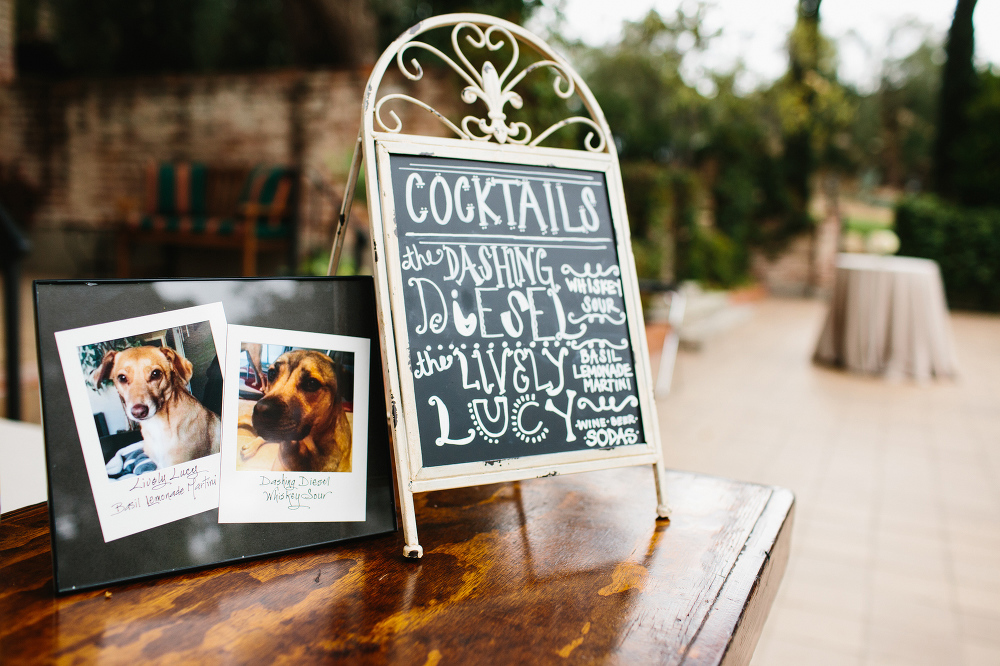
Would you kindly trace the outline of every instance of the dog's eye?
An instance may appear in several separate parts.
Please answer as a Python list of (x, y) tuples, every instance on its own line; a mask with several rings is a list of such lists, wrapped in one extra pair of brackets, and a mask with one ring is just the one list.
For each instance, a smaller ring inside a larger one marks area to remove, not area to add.
[(302, 378), (301, 385), (302, 390), (309, 392), (313, 392), (318, 390), (321, 386), (321, 382), (310, 376)]
[(150, 377), (152, 380), (156, 380), (161, 378), (163, 374), (161, 370), (157, 369), (154, 369), (151, 373)]
[(276, 368), (273, 367), (268, 369), (267, 375), (269, 382), (275, 382), (278, 377), (278, 372)]
[(116, 378), (119, 383), (127, 383), (127, 376), (123, 374), (119, 374)]

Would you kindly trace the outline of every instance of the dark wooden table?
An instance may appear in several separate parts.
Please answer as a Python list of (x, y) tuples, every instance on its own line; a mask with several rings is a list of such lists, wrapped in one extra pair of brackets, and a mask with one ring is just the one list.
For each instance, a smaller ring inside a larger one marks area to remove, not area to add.
[(0, 520), (0, 662), (7, 664), (62, 662), (166, 662), (305, 663), (321, 661), (416, 664), (613, 662), (627, 664), (743, 664), (749, 661), (786, 566), (792, 522), (793, 495), (786, 490), (685, 473), (668, 474), (673, 520), (655, 521), (653, 475), (649, 468), (631, 468), (417, 495), (417, 516), (425, 557), (419, 562), (403, 560), (401, 533), (57, 598), (53, 593), (47, 511), (44, 503), (4, 514)]

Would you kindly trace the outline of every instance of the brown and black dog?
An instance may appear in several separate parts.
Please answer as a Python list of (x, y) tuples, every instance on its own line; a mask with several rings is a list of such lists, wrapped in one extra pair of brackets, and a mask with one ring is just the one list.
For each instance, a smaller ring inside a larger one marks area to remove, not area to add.
[(146, 454), (161, 469), (220, 452), (221, 424), (218, 416), (203, 406), (185, 387), (193, 374), (193, 365), (170, 347), (139, 346), (120, 351), (107, 351), (100, 366), (94, 373), (93, 378), (98, 387), (105, 379), (112, 379), (129, 417), (140, 424)]
[(352, 428), (348, 420), (339, 394), (335, 363), (328, 355), (312, 350), (294, 350), (282, 354), (267, 371), (268, 380), (265, 394), (256, 404), (253, 411), (252, 424), (259, 438), (243, 445), (240, 453), (244, 459), (252, 457), (264, 442), (277, 442), (279, 446), (273, 469), (287, 471), (332, 472), (350, 472), (352, 468)]

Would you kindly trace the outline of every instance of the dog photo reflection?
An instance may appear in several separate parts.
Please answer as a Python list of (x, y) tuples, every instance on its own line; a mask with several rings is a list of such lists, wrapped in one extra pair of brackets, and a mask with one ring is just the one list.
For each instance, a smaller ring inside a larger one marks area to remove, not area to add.
[(219, 452), (221, 439), (222, 374), (209, 321), (205, 321), (86, 345), (78, 347), (79, 358), (88, 384), (88, 394), (108, 476), (116, 480), (170, 467)]
[(354, 352), (314, 349), (275, 344), (241, 343), (240, 350), (238, 448), (237, 470), (320, 472), (352, 472)]

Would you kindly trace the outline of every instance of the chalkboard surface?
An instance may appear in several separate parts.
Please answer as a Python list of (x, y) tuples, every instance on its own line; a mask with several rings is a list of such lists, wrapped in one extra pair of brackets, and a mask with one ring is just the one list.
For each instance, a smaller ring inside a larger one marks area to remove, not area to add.
[(427, 156), (391, 154), (389, 165), (409, 351), (407, 361), (412, 378), (423, 467), (528, 457), (545, 454), (613, 448), (645, 443), (614, 228), (612, 222), (605, 172), (499, 163)]

